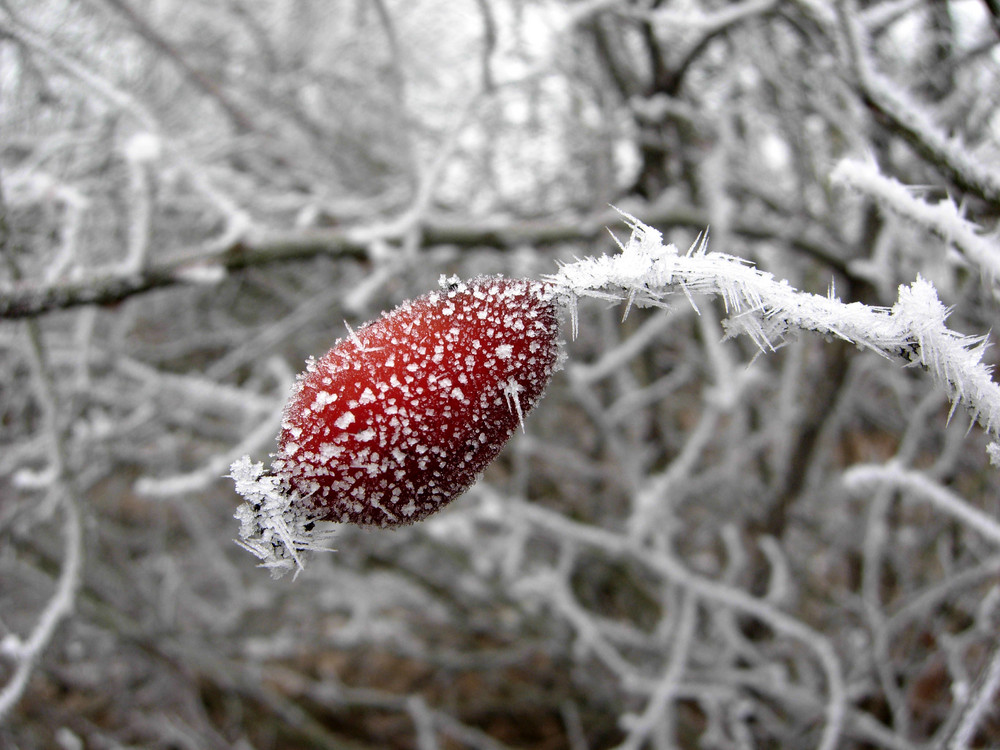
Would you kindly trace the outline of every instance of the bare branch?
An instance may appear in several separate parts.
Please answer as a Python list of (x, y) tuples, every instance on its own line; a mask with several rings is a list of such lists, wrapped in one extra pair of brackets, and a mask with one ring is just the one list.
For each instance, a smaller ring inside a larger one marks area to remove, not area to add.
[(239, 132), (248, 133), (256, 131), (256, 127), (251, 117), (242, 111), (219, 85), (203, 72), (194, 67), (176, 46), (138, 14), (135, 9), (122, 0), (100, 0), (105, 4), (117, 11), (135, 30), (138, 34), (175, 66), (179, 68), (186, 78), (197, 88), (218, 104)]
[[(226, 246), (183, 255), (169, 261), (151, 263), (138, 273), (96, 275), (92, 278), (44, 285), (25, 283), (0, 289), (0, 318), (24, 318), (84, 305), (113, 305), (139, 294), (176, 285), (214, 284), (222, 280), (226, 274), (253, 267), (311, 259), (320, 256), (366, 258), (373, 242), (400, 242), (408, 233), (417, 231), (423, 246), (452, 245), (465, 248), (488, 247), (503, 249), (591, 241), (603, 235), (606, 226), (618, 222), (619, 214), (610, 211), (588, 218), (567, 220), (483, 221), (470, 223), (432, 218), (420, 220), (416, 213), (405, 221), (365, 228), (276, 231), (241, 237)], [(751, 239), (783, 238), (807, 253), (846, 271), (844, 265), (818, 243), (786, 226), (770, 226), (765, 222), (738, 222), (733, 231)], [(649, 226), (702, 228), (708, 224), (707, 215), (697, 210), (681, 206), (639, 212)], [(423, 198), (417, 208), (424, 209), (433, 180), (421, 194)], [(434, 164), (429, 175), (432, 179), (441, 166)]]
[(1000, 179), (996, 171), (974, 160), (963, 146), (942, 132), (927, 113), (897, 85), (887, 79), (876, 70), (867, 50), (862, 29), (856, 19), (856, 15), (846, 0), (837, 3), (837, 8), (860, 89), (866, 103), (888, 120), (892, 127), (924, 157), (963, 189), (995, 205), (1000, 205)]
[(27, 327), (30, 358), (34, 372), (40, 405), (45, 416), (50, 460), (52, 464), (53, 486), (64, 514), (63, 528), (64, 544), (63, 562), (54, 592), (42, 611), (29, 636), (24, 639), (9, 634), (0, 644), (0, 654), (15, 662), (13, 673), (0, 691), (0, 724), (21, 698), (36, 662), (52, 639), (57, 627), (74, 609), (83, 568), (83, 536), (81, 518), (67, 463), (67, 455), (61, 423), (59, 407), (51, 373), (45, 360), (41, 334), (35, 321), (29, 321)]

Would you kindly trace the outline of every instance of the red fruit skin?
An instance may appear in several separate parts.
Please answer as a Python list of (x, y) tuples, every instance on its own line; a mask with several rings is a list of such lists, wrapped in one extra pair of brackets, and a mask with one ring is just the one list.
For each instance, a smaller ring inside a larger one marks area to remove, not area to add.
[(482, 277), (413, 299), (338, 342), (323, 358), (311, 363), (299, 377), (286, 408), (272, 468), (282, 487), (319, 519), (382, 527), (411, 524), (438, 510), (469, 488), (502, 448), (546, 388), (558, 358), (558, 326), (555, 304), (547, 286), (531, 280)]

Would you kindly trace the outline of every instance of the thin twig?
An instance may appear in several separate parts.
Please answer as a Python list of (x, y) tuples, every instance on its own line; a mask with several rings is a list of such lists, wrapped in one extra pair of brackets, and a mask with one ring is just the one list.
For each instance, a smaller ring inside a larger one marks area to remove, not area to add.
[(1000, 643), (994, 641), (988, 662), (971, 690), (968, 701), (961, 714), (961, 718), (950, 739), (946, 739), (942, 746), (950, 750), (966, 750), (985, 714), (996, 707), (993, 700), (1000, 686)]
[(57, 627), (73, 610), (80, 584), (83, 562), (82, 524), (72, 483), (69, 478), (65, 447), (59, 416), (60, 412), (53, 382), (45, 360), (40, 331), (36, 321), (28, 321), (26, 326), (29, 343), (28, 349), (50, 445), (49, 456), (54, 468), (54, 489), (57, 493), (64, 512), (63, 532), (65, 548), (62, 565), (55, 591), (42, 611), (30, 635), (24, 640), (9, 636), (3, 645), (3, 652), (15, 662), (14, 672), (0, 693), (0, 723), (12, 709), (23, 694), (34, 665), (51, 640)]

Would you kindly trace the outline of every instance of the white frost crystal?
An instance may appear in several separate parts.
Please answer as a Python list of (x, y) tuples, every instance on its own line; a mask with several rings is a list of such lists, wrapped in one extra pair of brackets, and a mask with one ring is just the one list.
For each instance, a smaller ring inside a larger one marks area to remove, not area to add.
[(296, 497), (279, 491), (275, 477), (265, 472), (262, 462), (252, 462), (248, 456), (244, 456), (231, 464), (229, 476), (234, 480), (236, 492), (244, 498), (244, 503), (238, 507), (234, 517), (241, 522), (238, 544), (262, 561), (262, 567), (270, 568), (275, 578), (294, 568), (298, 572), (303, 566), (297, 553), (304, 550), (326, 550), (324, 543), (333, 536), (336, 525), (325, 521), (318, 521), (296, 511)]

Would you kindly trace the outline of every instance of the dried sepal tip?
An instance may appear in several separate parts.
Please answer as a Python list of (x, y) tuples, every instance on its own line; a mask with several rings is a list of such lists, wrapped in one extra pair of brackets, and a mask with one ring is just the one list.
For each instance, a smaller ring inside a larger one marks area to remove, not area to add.
[(237, 493), (245, 500), (237, 509), (234, 517), (240, 521), (238, 544), (259, 559), (262, 567), (269, 568), (275, 578), (294, 569), (296, 573), (303, 568), (299, 553), (306, 550), (327, 550), (326, 542), (334, 535), (335, 525), (324, 521), (308, 511), (294, 494), (285, 493), (273, 473), (265, 471), (262, 462), (252, 462), (249, 456), (244, 456), (231, 464), (229, 477), (233, 479)]

